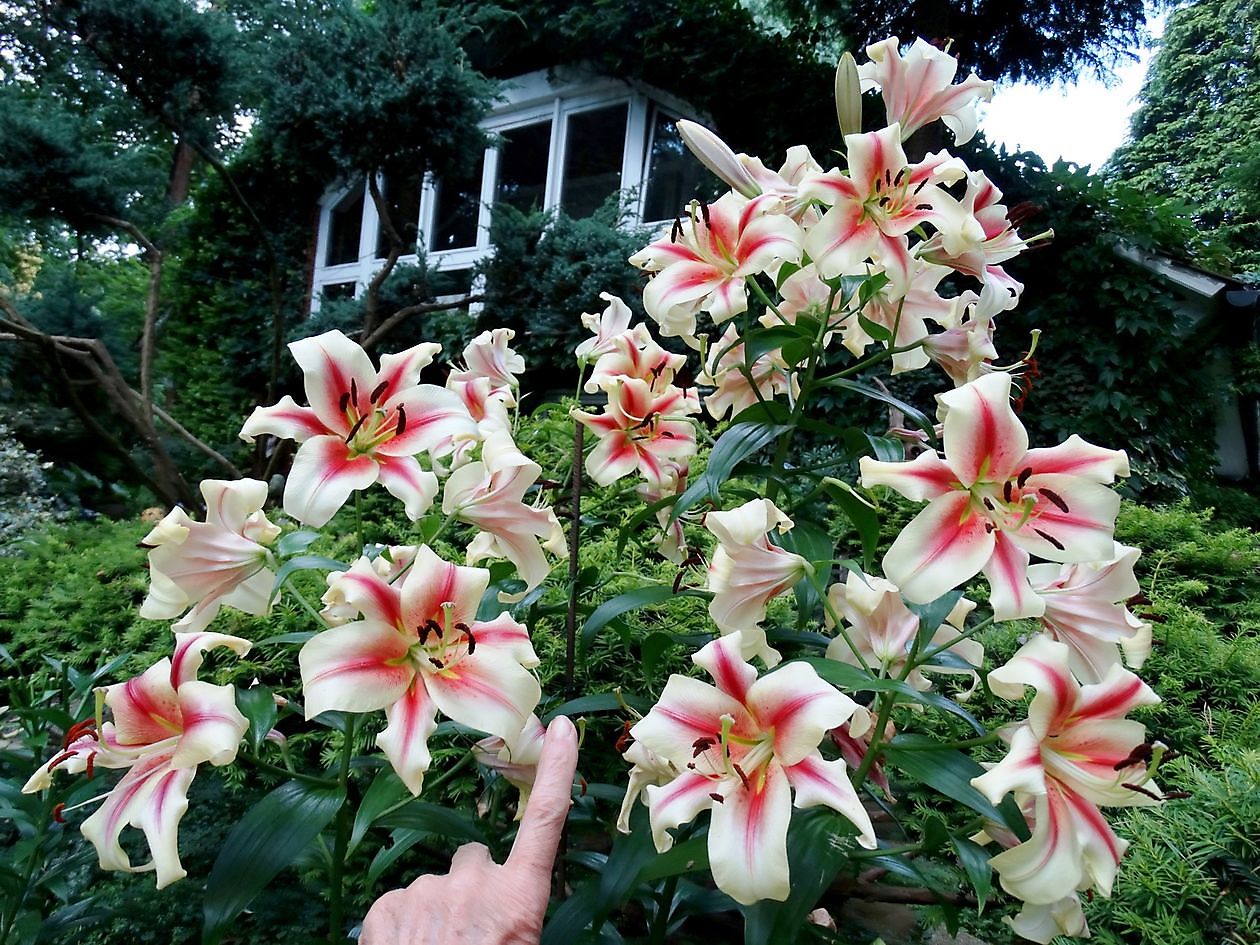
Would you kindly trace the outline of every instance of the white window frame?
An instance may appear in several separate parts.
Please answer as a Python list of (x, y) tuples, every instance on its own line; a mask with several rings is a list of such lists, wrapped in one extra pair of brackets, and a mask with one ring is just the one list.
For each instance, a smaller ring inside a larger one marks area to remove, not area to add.
[[(651, 146), (649, 119), (653, 105), (679, 117), (698, 118), (695, 112), (667, 93), (626, 82), (542, 70), (510, 81), (502, 103), (480, 125), (491, 135), (544, 121), (551, 121), (551, 135), (542, 209), (547, 212), (560, 206), (569, 116), (616, 105), (627, 105), (620, 190), (634, 193), (633, 217), (642, 219)], [(382, 263), (376, 256), (380, 220), (365, 181), (330, 188), (321, 199), (311, 297), (311, 313), (319, 312), (323, 291), (329, 286), (353, 283), (357, 299)], [(426, 260), (434, 271), (466, 270), (493, 252), (489, 237), (490, 220), (497, 186), (500, 148), (492, 142), (484, 152), (476, 238), (473, 246), (429, 251)], [(333, 210), (356, 186), (364, 190), (364, 207), (357, 260), (348, 263), (325, 265)], [(437, 207), (437, 180), (427, 174), (421, 188), (417, 235), (422, 246), (432, 245)], [(404, 254), (398, 262), (416, 263), (417, 254)]]

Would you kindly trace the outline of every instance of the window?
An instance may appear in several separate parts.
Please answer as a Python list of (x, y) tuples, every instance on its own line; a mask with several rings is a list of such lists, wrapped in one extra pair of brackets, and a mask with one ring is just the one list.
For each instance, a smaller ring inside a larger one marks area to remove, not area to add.
[(364, 187), (359, 187), (342, 198), (332, 209), (329, 215), (329, 228), (325, 264), (330, 266), (358, 262), (364, 204)]
[(320, 296), (322, 301), (330, 301), (354, 298), (356, 286), (355, 282), (344, 282), (342, 283), (326, 284), (320, 288)]
[(435, 184), (435, 212), (430, 249), (437, 251), (472, 247), (476, 245), (484, 162), (484, 156), (465, 174), (448, 175)]
[(621, 188), (621, 183), (629, 105), (623, 104), (575, 113), (568, 116), (562, 185), (561, 208), (572, 217), (588, 217), (612, 194)]
[(496, 202), (502, 202), (523, 211), (544, 208), (551, 142), (551, 121), (522, 126), (502, 132), (503, 141), (499, 149)]
[[(418, 239), (421, 192), (421, 177), (416, 171), (397, 170), (388, 172), (383, 178), (381, 188), (392, 221), (402, 240), (404, 255), (415, 253)], [(390, 250), (390, 243), (383, 224), (378, 221), (378, 236), (375, 254), (377, 258), (386, 258)]]
[(714, 196), (714, 187), (706, 170), (685, 146), (675, 127), (676, 117), (654, 107), (647, 146), (646, 179), (643, 215), (643, 221), (670, 220), (681, 214), (687, 202), (694, 198), (708, 199)]

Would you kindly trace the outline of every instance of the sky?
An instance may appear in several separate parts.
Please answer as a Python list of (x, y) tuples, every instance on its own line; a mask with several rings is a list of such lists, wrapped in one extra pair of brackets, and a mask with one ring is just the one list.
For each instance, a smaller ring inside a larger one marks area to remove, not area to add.
[[(1138, 50), (1139, 61), (1125, 63), (1115, 69), (1115, 82), (1109, 86), (1092, 76), (1085, 76), (1070, 84), (1058, 83), (1044, 88), (1025, 83), (999, 82), (992, 102), (981, 105), (980, 128), (991, 143), (1036, 152), (1050, 164), (1059, 158), (1098, 168), (1127, 137), (1130, 116), (1137, 105), (1136, 97), (1142, 85), (1153, 50)], [(1164, 15), (1148, 20), (1148, 26), (1154, 36), (1162, 35)]]

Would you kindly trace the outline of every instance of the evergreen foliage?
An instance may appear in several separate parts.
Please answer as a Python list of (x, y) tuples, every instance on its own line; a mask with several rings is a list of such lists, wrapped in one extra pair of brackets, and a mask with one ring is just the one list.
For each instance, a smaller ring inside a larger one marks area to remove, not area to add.
[(1129, 143), (1110, 160), (1115, 173), (1146, 193), (1176, 199), (1191, 207), (1198, 227), (1226, 247), (1236, 271), (1260, 275), (1260, 130), (1260, 2), (1256, 0), (1201, 0), (1172, 13), (1140, 94), (1141, 105), (1133, 116)]

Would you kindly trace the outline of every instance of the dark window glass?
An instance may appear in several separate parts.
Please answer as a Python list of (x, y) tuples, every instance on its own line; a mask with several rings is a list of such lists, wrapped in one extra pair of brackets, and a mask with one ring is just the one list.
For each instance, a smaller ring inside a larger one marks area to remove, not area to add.
[[(421, 180), (419, 172), (398, 170), (385, 173), (382, 185), (382, 193), (388, 206), (391, 219), (403, 243), (403, 254), (410, 254), (416, 251), (418, 231)], [(390, 244), (383, 225), (378, 225), (377, 258), (385, 258), (389, 255)]]
[(577, 113), (568, 117), (561, 204), (563, 210), (572, 217), (588, 217), (614, 192), (620, 189), (628, 106), (628, 104)]
[(330, 214), (330, 227), (326, 252), (325, 265), (334, 265), (357, 262), (359, 255), (359, 247), (365, 196), (362, 185), (344, 197), (335, 205)]
[(436, 208), (432, 250), (445, 250), (471, 247), (476, 245), (484, 156), (465, 174), (451, 174), (439, 180), (436, 187)]
[(327, 284), (321, 287), (320, 294), (323, 301), (331, 301), (345, 299), (352, 299), (355, 294), (356, 282), (348, 282), (332, 284)]
[(694, 198), (709, 200), (717, 193), (715, 180), (685, 146), (675, 127), (676, 118), (654, 108), (647, 157), (647, 175), (643, 217), (645, 221), (660, 221), (672, 219), (682, 213), (687, 202)]
[(551, 122), (547, 121), (502, 132), (503, 143), (500, 147), (496, 199), (523, 211), (543, 208), (550, 149)]
[(431, 285), (433, 294), (438, 297), (471, 294), (473, 275), (473, 269), (442, 270), (431, 274)]

